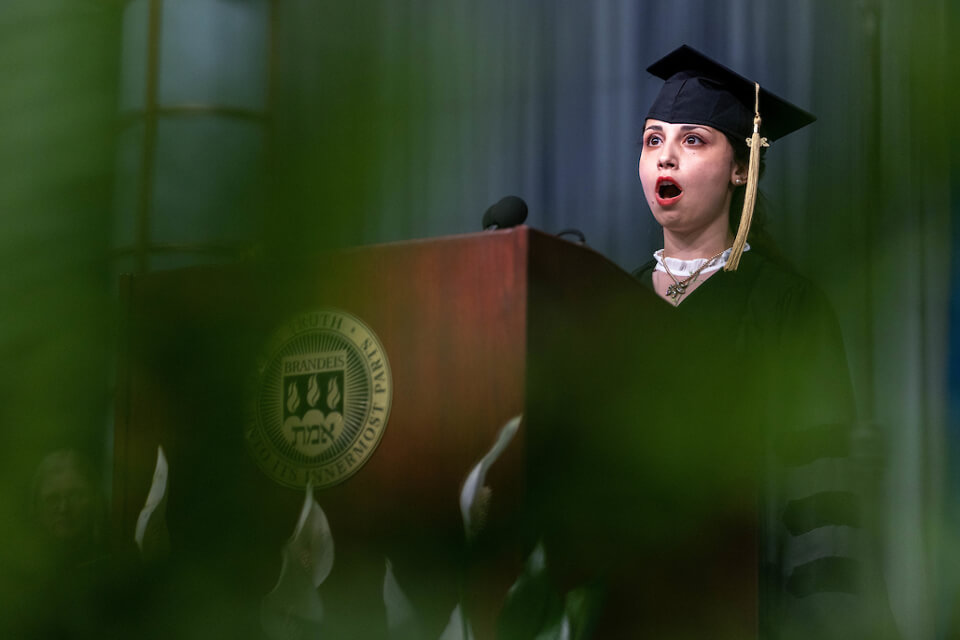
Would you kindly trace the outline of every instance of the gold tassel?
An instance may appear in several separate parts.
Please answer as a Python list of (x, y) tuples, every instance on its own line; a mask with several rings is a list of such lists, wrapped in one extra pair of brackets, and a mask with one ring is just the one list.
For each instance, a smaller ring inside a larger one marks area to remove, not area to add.
[(760, 154), (761, 147), (769, 147), (768, 139), (760, 137), (759, 132), (761, 121), (759, 110), (759, 84), (755, 82), (755, 113), (752, 136), (745, 141), (750, 148), (747, 182), (745, 189), (744, 201), (737, 234), (732, 247), (731, 253), (724, 267), (724, 271), (735, 271), (738, 267), (741, 256), (746, 245), (755, 205), (759, 176)]

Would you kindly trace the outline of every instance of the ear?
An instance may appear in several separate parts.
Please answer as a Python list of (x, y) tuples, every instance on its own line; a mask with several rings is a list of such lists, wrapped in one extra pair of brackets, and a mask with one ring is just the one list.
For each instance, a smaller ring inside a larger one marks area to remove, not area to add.
[(745, 185), (747, 181), (748, 167), (744, 164), (735, 163), (732, 169), (730, 177), (730, 182), (735, 186), (740, 186)]

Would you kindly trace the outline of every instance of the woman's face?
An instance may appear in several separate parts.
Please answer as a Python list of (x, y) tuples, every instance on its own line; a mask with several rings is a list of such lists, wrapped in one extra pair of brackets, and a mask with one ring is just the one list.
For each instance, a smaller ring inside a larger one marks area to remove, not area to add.
[(654, 216), (664, 229), (679, 234), (695, 233), (713, 225), (719, 228), (722, 222), (724, 233), (729, 215), (730, 200), (735, 181), (744, 178), (746, 172), (735, 163), (733, 149), (725, 135), (717, 129), (703, 125), (671, 123), (650, 119), (646, 121), (639, 164), (639, 175), (645, 196)]

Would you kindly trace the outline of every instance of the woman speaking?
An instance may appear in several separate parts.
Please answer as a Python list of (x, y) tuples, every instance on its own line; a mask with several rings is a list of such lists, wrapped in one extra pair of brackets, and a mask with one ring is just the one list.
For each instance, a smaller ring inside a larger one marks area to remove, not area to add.
[[(688, 364), (690, 377), (705, 392), (717, 381), (738, 398), (725, 404), (695, 399), (708, 393), (690, 393), (681, 414), (723, 429), (734, 423), (750, 422), (761, 445), (756, 448), (759, 494), (759, 636), (766, 638), (886, 637), (886, 617), (868, 614), (869, 585), (881, 584), (865, 572), (872, 563), (862, 555), (861, 507), (850, 462), (850, 430), (855, 420), (853, 399), (843, 344), (835, 317), (822, 292), (786, 264), (763, 228), (763, 211), (758, 208), (757, 187), (768, 145), (814, 121), (814, 117), (685, 45), (648, 67), (648, 71), (666, 81), (645, 117), (638, 173), (650, 211), (663, 229), (663, 247), (634, 275), (671, 306), (680, 334), (697, 347)], [(732, 416), (711, 414), (713, 408), (736, 413)], [(734, 372), (739, 380), (724, 380)]]

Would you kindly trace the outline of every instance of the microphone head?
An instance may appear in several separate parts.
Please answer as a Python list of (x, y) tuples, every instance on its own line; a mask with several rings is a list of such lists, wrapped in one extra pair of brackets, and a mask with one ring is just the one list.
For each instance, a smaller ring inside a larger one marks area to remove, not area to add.
[(500, 229), (514, 227), (520, 225), (525, 221), (528, 212), (528, 208), (524, 200), (516, 196), (506, 196), (487, 209), (483, 217), (482, 224), (484, 229)]

